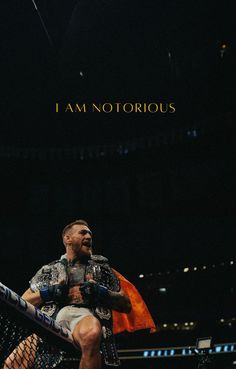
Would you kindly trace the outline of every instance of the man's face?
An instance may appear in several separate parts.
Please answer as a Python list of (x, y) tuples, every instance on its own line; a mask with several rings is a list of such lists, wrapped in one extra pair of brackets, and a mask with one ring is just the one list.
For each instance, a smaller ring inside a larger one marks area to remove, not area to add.
[(88, 227), (84, 225), (76, 224), (71, 229), (68, 233), (67, 236), (67, 243), (71, 245), (73, 251), (76, 257), (90, 257), (92, 253), (92, 233)]

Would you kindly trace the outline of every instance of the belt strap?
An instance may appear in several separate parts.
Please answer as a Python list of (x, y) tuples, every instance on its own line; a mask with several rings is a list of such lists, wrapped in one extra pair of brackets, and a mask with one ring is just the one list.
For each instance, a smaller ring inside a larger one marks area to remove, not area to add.
[(68, 306), (76, 307), (81, 308), (79, 307), (90, 308), (92, 307), (87, 304), (81, 304), (83, 303), (79, 304), (69, 304)]

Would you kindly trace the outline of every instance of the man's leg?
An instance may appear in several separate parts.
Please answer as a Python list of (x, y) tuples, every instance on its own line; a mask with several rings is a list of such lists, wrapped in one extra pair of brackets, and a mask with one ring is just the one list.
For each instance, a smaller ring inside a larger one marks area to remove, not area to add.
[(101, 326), (99, 321), (93, 316), (87, 316), (80, 320), (77, 324), (74, 329), (72, 333), (75, 343), (80, 346), (82, 353), (79, 369), (101, 369), (100, 339), (101, 341)]
[(38, 341), (38, 337), (34, 334), (33, 334), (20, 343), (8, 357), (5, 361), (3, 369), (29, 369), (33, 366), (36, 355)]

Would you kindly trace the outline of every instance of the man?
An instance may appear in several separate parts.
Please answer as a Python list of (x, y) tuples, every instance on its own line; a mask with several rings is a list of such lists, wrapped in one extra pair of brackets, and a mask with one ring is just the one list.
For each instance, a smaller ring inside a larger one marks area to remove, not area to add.
[[(60, 309), (56, 316), (56, 321), (71, 331), (75, 344), (79, 346), (81, 350), (81, 354), (80, 369), (100, 369), (101, 365), (101, 360), (100, 347), (102, 332), (101, 321), (96, 313), (98, 305), (102, 308), (116, 310), (122, 313), (129, 313), (131, 310), (131, 305), (129, 297), (118, 286), (117, 291), (109, 290), (104, 284), (94, 281), (92, 273), (87, 273), (89, 263), (92, 263), (92, 270), (104, 268), (112, 275), (108, 276), (116, 281), (116, 277), (114, 273), (109, 267), (107, 263), (107, 259), (103, 257), (93, 257), (92, 250), (92, 233), (86, 221), (82, 220), (77, 220), (65, 227), (62, 233), (63, 242), (66, 249), (66, 254), (59, 260), (41, 268), (30, 283), (30, 287), (21, 297), (35, 306), (51, 306), (50, 303), (56, 302)], [(23, 353), (23, 347), (27, 347), (27, 341), (37, 341), (37, 337), (34, 335), (26, 339), (26, 344), (21, 343), (15, 351), (8, 358), (5, 363), (5, 368), (18, 368), (16, 361), (22, 361)], [(42, 276), (45, 280), (45, 274), (51, 280), (54, 278), (53, 284), (41, 287)], [(28, 355), (35, 358), (35, 350)], [(105, 266), (100, 267), (99, 262), (104, 263), (105, 261)], [(32, 359), (27, 368), (33, 365)], [(56, 275), (56, 284), (54, 272)]]

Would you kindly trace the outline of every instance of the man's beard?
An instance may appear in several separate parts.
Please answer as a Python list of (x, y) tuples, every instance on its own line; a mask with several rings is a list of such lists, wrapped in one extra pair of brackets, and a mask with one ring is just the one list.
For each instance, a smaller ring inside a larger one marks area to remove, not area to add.
[[(72, 249), (77, 257), (80, 259), (89, 259), (91, 257), (92, 253), (92, 246), (83, 245), (83, 244), (78, 245), (78, 243), (74, 242), (76, 243), (72, 243)], [(83, 249), (84, 248), (86, 249)]]

